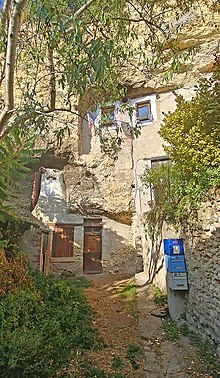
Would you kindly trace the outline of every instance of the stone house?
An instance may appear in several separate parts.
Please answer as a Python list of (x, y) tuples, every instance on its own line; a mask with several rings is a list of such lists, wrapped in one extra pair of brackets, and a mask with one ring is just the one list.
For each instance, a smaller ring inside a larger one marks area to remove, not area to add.
[[(134, 63), (130, 68), (125, 67), (121, 74), (120, 80), (127, 89), (127, 97), (105, 106), (91, 107), (91, 99), (81, 99), (78, 105), (80, 117), (71, 115), (71, 126), (70, 135), (64, 139), (60, 148), (56, 147), (51, 133), (47, 135), (42, 145), (47, 149), (34, 169), (39, 173), (35, 176), (34, 203), (31, 220), (39, 226), (38, 232), (33, 228), (26, 233), (22, 241), (24, 249), (31, 251), (32, 259), (46, 270), (68, 270), (80, 273), (86, 272), (125, 271), (133, 274), (139, 271), (144, 271), (149, 280), (153, 280), (165, 289), (165, 273), (163, 265), (163, 254), (161, 250), (154, 251), (146, 236), (143, 219), (151, 204), (153, 193), (143, 186), (141, 178), (146, 168), (167, 160), (158, 132), (165, 113), (175, 109), (175, 99), (174, 90), (190, 100), (194, 93), (194, 85), (202, 75), (209, 74), (213, 66), (213, 54), (217, 50), (219, 34), (216, 28), (217, 20), (211, 15), (207, 15), (205, 23), (198, 24), (198, 14), (185, 14), (183, 21), (185, 26), (177, 42), (180, 51), (185, 52), (187, 48), (198, 46), (192, 60), (181, 66), (181, 71), (166, 83), (163, 78), (163, 72), (157, 69), (146, 75), (144, 70), (135, 69)], [(117, 128), (120, 128), (121, 147), (116, 161), (101, 151), (100, 138), (111, 141), (117, 134)], [(172, 230), (165, 229), (162, 237), (178, 237)], [(135, 139), (132, 132), (138, 124), (140, 136)], [(65, 113), (64, 118), (68, 117)]]
[[(141, 179), (145, 169), (167, 161), (167, 157), (163, 149), (163, 143), (158, 133), (164, 114), (175, 109), (175, 91), (190, 100), (194, 94), (194, 85), (201, 76), (209, 74), (213, 66), (213, 56), (218, 46), (219, 32), (211, 22), (194, 26), (197, 19), (189, 16), (187, 25), (190, 31), (182, 35), (178, 41), (180, 50), (184, 52), (187, 47), (199, 47), (193, 58), (167, 84), (163, 81), (161, 72), (153, 72), (151, 77), (146, 78), (143, 72), (124, 70), (121, 79), (127, 89), (127, 98), (92, 109), (86, 100), (80, 104), (81, 116), (72, 120), (72, 129), (69, 137), (64, 139), (61, 147), (57, 149), (51, 136), (47, 136), (47, 149), (32, 172), (39, 172), (30, 178), (34, 183), (32, 210), (32, 227), (26, 231), (21, 241), (21, 245), (29, 254), (35, 266), (46, 272), (102, 273), (126, 272), (132, 274), (143, 272), (144, 282), (153, 282), (167, 292), (162, 242), (162, 238), (177, 238), (181, 236), (165, 225), (155, 247), (146, 235), (144, 220), (153, 200), (153, 194), (149, 188), (144, 187)], [(220, 261), (219, 240), (219, 220), (220, 212), (219, 193), (201, 208), (200, 215), (202, 227), (192, 235), (180, 235), (185, 238), (186, 259), (190, 292), (175, 297), (175, 306), (183, 302), (187, 317), (192, 328), (217, 343), (220, 342), (219, 318), (220, 314), (219, 265)], [(100, 136), (110, 140), (117, 135), (117, 128), (120, 128), (121, 146), (116, 160), (101, 151)], [(131, 130), (138, 125), (141, 133), (138, 138), (134, 138)], [(24, 192), (26, 202), (30, 199)]]
[[(141, 178), (146, 168), (167, 160), (158, 131), (165, 112), (175, 110), (175, 94), (169, 90), (161, 93), (146, 93), (146, 89), (139, 90), (139, 94), (135, 96), (135, 91), (128, 92), (127, 104), (129, 111), (123, 109), (123, 102), (119, 101), (104, 108), (98, 108), (91, 122), (91, 113), (88, 108), (85, 116), (79, 120), (78, 129), (78, 152), (72, 161), (69, 152), (68, 161), (62, 167), (54, 163), (53, 158), (48, 166), (47, 159), (42, 160), (43, 165), (35, 175), (33, 216), (39, 223), (42, 231), (33, 254), (41, 269), (48, 271), (70, 271), (78, 274), (122, 271), (132, 274), (143, 271), (149, 280), (153, 280), (165, 289), (165, 272), (163, 264), (163, 251), (158, 251), (155, 261), (155, 252), (147, 239), (144, 227), (143, 216), (150, 209), (153, 193), (143, 185)], [(114, 160), (107, 155), (103, 155), (101, 150), (100, 137), (107, 134), (110, 139), (115, 137), (117, 126), (121, 129), (120, 133), (122, 140), (121, 149), (118, 153), (118, 159)], [(138, 125), (141, 133), (138, 138), (134, 138), (131, 131)], [(194, 92), (182, 89), (178, 92), (190, 98)], [(178, 237), (172, 230), (167, 230), (163, 237)], [(102, 112), (111, 120), (106, 124), (101, 122)], [(29, 230), (24, 237), (27, 239)]]

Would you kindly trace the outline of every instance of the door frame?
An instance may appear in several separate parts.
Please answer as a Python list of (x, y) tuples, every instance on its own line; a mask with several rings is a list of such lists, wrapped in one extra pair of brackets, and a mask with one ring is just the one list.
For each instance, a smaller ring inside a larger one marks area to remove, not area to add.
[[(85, 219), (84, 222), (84, 236), (83, 255), (83, 274), (98, 274), (102, 273), (102, 232), (103, 230), (102, 225), (102, 221), (103, 220), (94, 218), (92, 219)], [(96, 254), (100, 254), (99, 255), (100, 268), (95, 270), (86, 270), (85, 267), (85, 257), (87, 252), (85, 250), (85, 238), (86, 234), (93, 235), (99, 235), (100, 237), (100, 251), (96, 252), (91, 252), (92, 255), (92, 253)], [(88, 232), (87, 229), (90, 228), (95, 228), (99, 229), (99, 233), (97, 232)]]

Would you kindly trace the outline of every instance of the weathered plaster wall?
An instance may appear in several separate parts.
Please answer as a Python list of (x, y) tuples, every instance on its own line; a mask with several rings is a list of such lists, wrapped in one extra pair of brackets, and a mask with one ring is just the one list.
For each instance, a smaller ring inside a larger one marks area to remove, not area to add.
[(119, 272), (117, 271), (133, 274), (136, 272), (136, 251), (132, 245), (131, 232), (131, 227), (122, 223), (117, 222), (107, 218), (103, 218), (103, 232), (102, 236), (103, 242), (102, 246), (103, 250), (103, 271), (106, 272)]
[(19, 241), (19, 247), (27, 253), (30, 263), (31, 268), (35, 270), (36, 269), (40, 269), (41, 261), (41, 231), (38, 229), (32, 226), (30, 229), (26, 230), (22, 236)]

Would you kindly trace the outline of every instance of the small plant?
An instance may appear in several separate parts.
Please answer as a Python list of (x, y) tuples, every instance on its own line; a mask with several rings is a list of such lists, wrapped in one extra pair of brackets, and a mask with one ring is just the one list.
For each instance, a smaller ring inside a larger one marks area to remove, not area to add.
[(190, 333), (187, 323), (184, 323), (182, 324), (178, 327), (179, 331), (181, 334), (181, 335), (185, 336), (189, 336), (190, 334)]
[(133, 369), (137, 370), (138, 368), (139, 370), (139, 364), (136, 359), (140, 354), (141, 351), (139, 346), (135, 345), (129, 345), (128, 347), (127, 354), (127, 358), (131, 364)]
[(86, 369), (86, 378), (107, 378), (109, 377), (108, 373), (107, 373), (102, 369), (95, 367), (89, 367), (89, 365)]
[(162, 292), (159, 287), (155, 287), (153, 295), (154, 299), (154, 302), (159, 306), (163, 306), (167, 304), (167, 295)]
[(163, 323), (163, 328), (165, 333), (167, 337), (170, 341), (174, 341), (178, 339), (180, 335), (180, 332), (177, 326), (176, 322), (170, 319), (171, 320), (165, 321)]
[(120, 357), (116, 356), (114, 356), (112, 360), (112, 367), (115, 372), (118, 370), (119, 370), (123, 367), (123, 363)]
[(130, 307), (132, 315), (136, 318), (138, 318), (138, 313), (136, 295), (136, 285), (135, 280), (136, 279), (132, 278), (119, 290), (118, 295), (119, 296), (126, 300)]
[(192, 344), (195, 345), (199, 348), (201, 355), (202, 361), (206, 363), (208, 365), (213, 378), (219, 378), (220, 376), (220, 364), (219, 359), (216, 354), (215, 352), (216, 346), (208, 340), (203, 340), (194, 332), (189, 330), (188, 335)]

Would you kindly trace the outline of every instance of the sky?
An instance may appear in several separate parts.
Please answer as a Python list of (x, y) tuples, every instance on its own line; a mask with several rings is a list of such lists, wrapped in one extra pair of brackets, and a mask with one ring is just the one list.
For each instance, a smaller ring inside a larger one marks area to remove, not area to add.
[(4, 0), (0, 0), (0, 10), (1, 10), (4, 4)]

